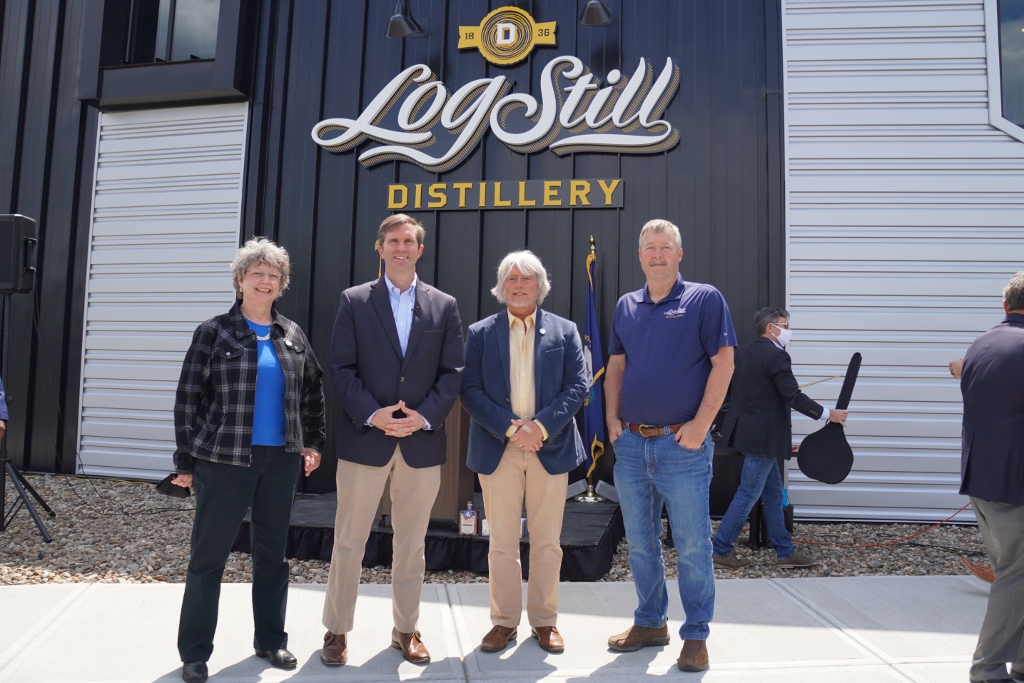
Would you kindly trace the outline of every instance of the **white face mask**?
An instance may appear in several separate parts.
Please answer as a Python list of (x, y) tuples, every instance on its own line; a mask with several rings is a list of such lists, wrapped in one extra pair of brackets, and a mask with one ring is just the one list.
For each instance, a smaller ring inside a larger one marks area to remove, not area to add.
[(775, 326), (778, 331), (776, 341), (783, 347), (787, 346), (791, 339), (792, 333), (790, 329), (786, 328), (782, 328)]

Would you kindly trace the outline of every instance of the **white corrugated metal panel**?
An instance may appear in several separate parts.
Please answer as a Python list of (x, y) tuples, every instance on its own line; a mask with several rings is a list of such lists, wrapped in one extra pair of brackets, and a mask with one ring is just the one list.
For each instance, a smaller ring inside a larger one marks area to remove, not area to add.
[(87, 284), (81, 401), (79, 465), (84, 473), (158, 480), (173, 470), (174, 435), (173, 416), (174, 393), (183, 357), (197, 324), (228, 309), (234, 296), (228, 269), (239, 242), (247, 115), (246, 103), (100, 114)]
[[(801, 518), (888, 520), (941, 520), (968, 501), (958, 494), (962, 405), (958, 385), (950, 378), (946, 363), (961, 356), (975, 336), (1002, 320), (1001, 289), (1013, 273), (1024, 268), (1024, 144), (990, 124), (987, 38), (984, 0), (783, 0), (783, 45), (786, 100), (786, 128), (788, 304), (796, 332), (790, 349), (799, 381), (804, 382), (843, 373), (853, 351), (862, 352), (863, 360), (847, 430), (857, 461), (846, 482), (832, 487), (804, 478), (791, 461), (790, 495)], [(812, 398), (833, 405), (842, 382), (837, 380), (807, 389)], [(795, 440), (822, 425), (798, 416), (794, 421)], [(966, 510), (956, 520), (969, 522), (974, 516)]]

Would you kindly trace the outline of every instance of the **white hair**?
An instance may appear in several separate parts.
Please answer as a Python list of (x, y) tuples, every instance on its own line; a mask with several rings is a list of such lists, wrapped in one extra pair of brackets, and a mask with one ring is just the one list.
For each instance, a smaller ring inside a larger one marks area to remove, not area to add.
[(645, 235), (649, 232), (660, 233), (668, 232), (673, 236), (677, 249), (681, 249), (681, 235), (678, 227), (669, 221), (662, 219), (654, 219), (646, 223), (641, 230), (639, 238), (639, 246), (642, 250)]
[(517, 266), (521, 275), (537, 277), (540, 293), (537, 303), (539, 305), (550, 291), (550, 284), (547, 272), (539, 258), (529, 250), (510, 252), (503, 258), (498, 267), (496, 284), (491, 290), (492, 295), (503, 305), (507, 303), (503, 293), (503, 286), (513, 266)]

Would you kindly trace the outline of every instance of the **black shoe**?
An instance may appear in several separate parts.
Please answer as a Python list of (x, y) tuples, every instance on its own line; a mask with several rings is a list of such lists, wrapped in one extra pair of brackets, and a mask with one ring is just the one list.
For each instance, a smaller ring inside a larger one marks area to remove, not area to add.
[(187, 683), (205, 683), (208, 678), (208, 670), (206, 662), (201, 661), (199, 662), (192, 662), (184, 663), (182, 669), (182, 679)]
[(269, 663), (273, 666), (277, 668), (288, 670), (294, 669), (297, 664), (297, 659), (291, 652), (283, 648), (273, 651), (268, 651), (256, 650), (255, 653), (257, 657), (268, 659)]

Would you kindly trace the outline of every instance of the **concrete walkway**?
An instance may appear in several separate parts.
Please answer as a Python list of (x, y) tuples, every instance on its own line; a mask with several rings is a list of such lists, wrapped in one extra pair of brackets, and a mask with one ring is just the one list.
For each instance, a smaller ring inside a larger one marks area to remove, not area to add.
[[(224, 584), (216, 649), (210, 662), (211, 681), (469, 681), (494, 680), (511, 683), (544, 680), (634, 681), (645, 676), (670, 676), (682, 681), (757, 681), (761, 683), (882, 683), (895, 682), (964, 683), (985, 607), (989, 586), (970, 576), (718, 580), (716, 614), (709, 643), (711, 670), (687, 675), (674, 667), (681, 645), (677, 634), (682, 613), (674, 584), (670, 584), (672, 645), (622, 655), (606, 650), (606, 638), (627, 628), (636, 602), (633, 586), (627, 583), (563, 583), (559, 627), (566, 640), (566, 653), (555, 655), (542, 652), (523, 627), (517, 645), (497, 654), (481, 653), (478, 642), (490, 627), (486, 584), (425, 586), (420, 629), (434, 660), (427, 667), (408, 664), (390, 646), (390, 585), (362, 585), (348, 665), (336, 669), (324, 667), (318, 659), (323, 631), (320, 621), (324, 586), (292, 585), (287, 615), (291, 649), (300, 661), (296, 671), (279, 671), (253, 656), (251, 610), (248, 584)], [(0, 586), (0, 682), (34, 683), (180, 681), (180, 666), (174, 644), (183, 584)]]

